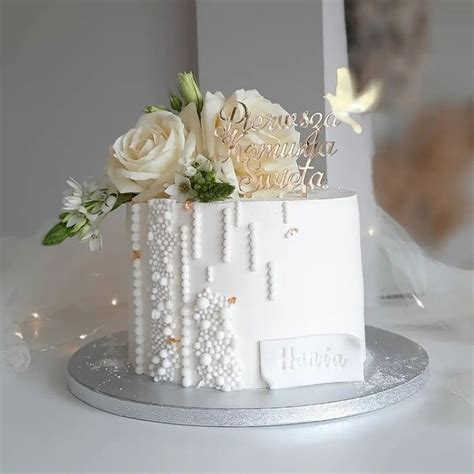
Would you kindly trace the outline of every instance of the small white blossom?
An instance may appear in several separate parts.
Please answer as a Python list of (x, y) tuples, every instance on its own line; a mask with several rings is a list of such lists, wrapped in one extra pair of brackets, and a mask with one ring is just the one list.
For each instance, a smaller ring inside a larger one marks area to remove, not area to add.
[(102, 238), (98, 229), (99, 224), (106, 215), (113, 210), (118, 197), (118, 192), (108, 184), (100, 185), (92, 181), (86, 181), (82, 185), (72, 178), (68, 178), (67, 182), (71, 189), (68, 194), (64, 197), (62, 211), (63, 211), (62, 220), (68, 228), (72, 228), (73, 234), (78, 233), (81, 240), (89, 241), (90, 250), (96, 250), (101, 248), (102, 244)]
[(86, 239), (89, 243), (89, 247), (91, 251), (96, 251), (101, 249), (102, 247), (102, 236), (99, 231), (98, 229), (89, 229), (81, 238), (81, 240), (86, 241)]
[(210, 160), (201, 154), (199, 154), (194, 158), (193, 162), (193, 166), (198, 170), (202, 171), (206, 171), (208, 172), (212, 170), (212, 164)]
[(165, 190), (166, 194), (180, 202), (184, 202), (185, 201), (193, 196), (193, 192), (190, 179), (182, 175), (177, 173), (175, 176), (175, 183), (169, 186)]
[(197, 171), (193, 166), (186, 166), (183, 171), (184, 175), (190, 178), (196, 175)]
[(73, 195), (69, 195), (64, 197), (62, 210), (67, 211), (77, 211), (81, 208), (83, 201), (82, 197)]

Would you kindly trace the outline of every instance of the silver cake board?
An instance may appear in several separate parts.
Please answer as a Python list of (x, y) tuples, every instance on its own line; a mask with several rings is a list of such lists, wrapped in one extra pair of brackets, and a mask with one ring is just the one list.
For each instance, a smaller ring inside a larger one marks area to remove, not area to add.
[(414, 342), (395, 333), (366, 325), (366, 341), (368, 356), (365, 368), (365, 382), (336, 383), (277, 390), (248, 390), (225, 392), (201, 388), (184, 388), (176, 384), (155, 382), (148, 376), (135, 374), (133, 367), (128, 363), (127, 332), (121, 332), (89, 343), (72, 355), (67, 368), (69, 389), (77, 398), (90, 405), (107, 412), (126, 417), (163, 423), (200, 426), (229, 427), (250, 427), (295, 424), (330, 420), (370, 412), (396, 403), (412, 395), (424, 385), (428, 378), (429, 357), (425, 350)]

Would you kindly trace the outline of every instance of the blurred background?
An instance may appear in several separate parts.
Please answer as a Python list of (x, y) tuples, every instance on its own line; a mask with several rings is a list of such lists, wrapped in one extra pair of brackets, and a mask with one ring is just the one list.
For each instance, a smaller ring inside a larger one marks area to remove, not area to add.
[[(108, 144), (132, 125), (144, 105), (161, 102), (175, 82), (176, 73), (185, 70), (199, 71), (201, 83), (208, 89), (256, 88), (290, 110), (322, 109), (324, 47), (334, 47), (323, 43), (322, 1), (242, 0), (128, 0), (3, 0), (1, 15), (2, 72), (1, 237), (30, 237), (52, 218), (59, 206), (66, 178), (70, 175), (80, 179), (102, 175)], [(372, 117), (374, 150), (373, 176), (368, 175), (378, 204), (404, 228), (428, 253), (443, 261), (464, 268), (473, 268), (474, 137), (473, 116), (473, 0), (344, 0), (349, 64), (356, 74), (361, 89), (376, 77), (384, 80), (384, 97), (378, 111)], [(336, 173), (329, 177), (330, 185), (342, 185)]]

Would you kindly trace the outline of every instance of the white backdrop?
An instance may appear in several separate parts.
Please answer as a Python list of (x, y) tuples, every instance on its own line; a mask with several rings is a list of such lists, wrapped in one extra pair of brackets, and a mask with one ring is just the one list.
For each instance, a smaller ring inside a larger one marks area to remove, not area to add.
[(2, 234), (12, 236), (31, 236), (47, 219), (52, 220), (59, 211), (66, 178), (72, 176), (80, 180), (102, 175), (109, 146), (117, 136), (132, 127), (146, 105), (166, 101), (169, 88), (175, 85), (177, 72), (196, 68), (196, 29), (194, 0), (135, 0), (131, 1), (87, 0), (7, 0), (2, 3), (2, 54), (3, 130), (1, 201), (4, 213)]

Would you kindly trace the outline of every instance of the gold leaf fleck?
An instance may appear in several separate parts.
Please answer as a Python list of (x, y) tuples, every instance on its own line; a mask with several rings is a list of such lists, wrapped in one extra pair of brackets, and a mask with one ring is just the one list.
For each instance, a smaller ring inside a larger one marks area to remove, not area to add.
[(192, 209), (193, 205), (193, 201), (191, 199), (187, 199), (184, 203), (184, 208), (189, 211), (190, 210)]
[(140, 259), (141, 257), (141, 252), (136, 250), (135, 249), (132, 253), (133, 259)]
[(236, 296), (232, 296), (227, 299), (228, 304), (236, 304), (237, 298)]
[(180, 342), (181, 340), (180, 338), (170, 337), (169, 336), (166, 340), (166, 343), (169, 344), (176, 344)]

